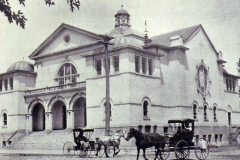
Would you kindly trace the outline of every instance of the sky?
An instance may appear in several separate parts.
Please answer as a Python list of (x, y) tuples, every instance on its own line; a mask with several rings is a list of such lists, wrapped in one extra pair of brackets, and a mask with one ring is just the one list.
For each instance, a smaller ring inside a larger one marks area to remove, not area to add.
[(18, 0), (9, 0), (14, 11), (21, 10), (25, 15), (27, 19), (25, 30), (15, 24), (9, 24), (3, 13), (0, 13), (0, 73), (6, 72), (7, 68), (14, 62), (24, 60), (32, 62), (28, 57), (58, 26), (65, 23), (100, 34), (104, 34), (114, 29), (115, 21), (114, 16), (123, 3), (125, 9), (129, 12), (132, 28), (143, 33), (145, 29), (144, 21), (147, 21), (149, 36), (152, 36), (175, 30), (200, 24), (203, 26), (210, 39), (217, 50), (223, 52), (223, 59), (228, 62), (225, 67), (229, 73), (238, 74), (236, 62), (240, 59), (240, 32), (239, 28), (240, 24), (240, 0), (151, 0), (80, 0), (81, 3), (80, 10), (75, 10), (71, 12), (66, 0), (54, 0), (57, 5), (48, 7), (43, 0), (26, 0), (26, 6), (20, 6)]

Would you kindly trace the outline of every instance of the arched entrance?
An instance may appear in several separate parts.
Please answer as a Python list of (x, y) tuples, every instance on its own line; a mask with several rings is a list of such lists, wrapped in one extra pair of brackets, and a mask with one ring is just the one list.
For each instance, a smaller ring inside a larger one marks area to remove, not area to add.
[(231, 106), (228, 106), (227, 109), (228, 119), (228, 123), (229, 129), (231, 132), (232, 126), (232, 110)]
[(75, 102), (73, 107), (74, 111), (74, 128), (85, 127), (87, 124), (86, 109), (86, 99), (83, 97), (80, 98), (75, 101), (77, 102)]
[(58, 101), (53, 105), (52, 110), (52, 124), (53, 130), (59, 130), (66, 129), (67, 123), (66, 118), (67, 120), (66, 113), (66, 108), (65, 104), (61, 101)]
[(41, 131), (45, 130), (45, 110), (43, 105), (39, 103), (37, 103), (34, 107), (32, 113), (32, 130), (35, 131)]

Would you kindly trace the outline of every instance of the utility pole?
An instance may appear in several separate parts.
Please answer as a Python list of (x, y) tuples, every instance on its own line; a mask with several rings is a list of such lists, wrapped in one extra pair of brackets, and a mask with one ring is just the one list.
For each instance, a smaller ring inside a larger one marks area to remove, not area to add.
[(105, 63), (106, 79), (106, 104), (105, 109), (106, 113), (105, 122), (105, 135), (108, 136), (110, 135), (110, 89), (109, 72), (109, 65), (110, 67), (109, 60), (108, 49), (108, 45), (113, 45), (113, 44), (108, 42), (112, 39), (114, 38), (106, 35), (100, 35), (100, 36), (102, 39), (102, 41), (99, 41), (104, 44), (105, 50)]
[(238, 69), (237, 67), (239, 77), (240, 75), (240, 57), (239, 60), (237, 63)]

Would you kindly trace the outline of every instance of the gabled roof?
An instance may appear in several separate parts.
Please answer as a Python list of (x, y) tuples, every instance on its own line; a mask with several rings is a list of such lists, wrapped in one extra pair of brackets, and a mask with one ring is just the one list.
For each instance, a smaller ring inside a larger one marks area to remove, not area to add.
[(177, 30), (170, 32), (155, 36), (150, 38), (152, 41), (152, 42), (160, 44), (164, 46), (170, 47), (170, 38), (174, 36), (182, 36), (183, 40), (183, 42), (185, 42), (190, 38), (192, 34), (196, 32), (199, 27), (203, 27), (201, 25), (198, 25), (190, 27)]
[(169, 47), (170, 47), (170, 38), (174, 36), (181, 36), (183, 39), (183, 43), (184, 43), (200, 28), (202, 29), (207, 38), (210, 43), (210, 44), (214, 50), (217, 56), (218, 54), (218, 53), (216, 49), (210, 39), (206, 33), (206, 32), (202, 26), (201, 24), (198, 25), (190, 27), (177, 30), (163, 34), (149, 38), (151, 39), (153, 43), (157, 43), (164, 46)]
[(231, 74), (227, 72), (227, 71), (224, 67), (223, 69), (223, 73), (224, 75), (236, 78), (240, 79), (240, 76)]
[(67, 29), (75, 31), (89, 36), (97, 39), (100, 39), (98, 35), (98, 34), (82, 29), (76, 27), (63, 23), (46, 39), (43, 43), (40, 44), (40, 45), (37, 49), (33, 51), (33, 53), (28, 57), (31, 59), (35, 56), (37, 56), (39, 52), (47, 46), (49, 42), (50, 42), (56, 37), (57, 37), (62, 30)]

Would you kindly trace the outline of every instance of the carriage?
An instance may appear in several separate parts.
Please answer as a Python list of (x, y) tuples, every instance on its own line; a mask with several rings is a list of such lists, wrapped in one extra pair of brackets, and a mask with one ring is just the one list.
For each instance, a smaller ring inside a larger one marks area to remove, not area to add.
[(63, 146), (63, 152), (66, 156), (67, 157), (72, 157), (77, 154), (79, 154), (79, 157), (85, 158), (83, 157), (88, 157), (93, 153), (91, 152), (95, 152), (96, 145), (95, 141), (94, 141), (90, 139), (94, 131), (94, 129), (86, 129), (76, 128), (78, 129), (73, 129), (73, 134), (74, 142), (66, 142)]
[[(91, 137), (94, 131), (94, 129), (89, 129), (75, 128), (77, 129), (73, 129), (73, 134), (74, 142), (66, 142), (63, 146), (63, 154), (65, 154), (67, 158), (68, 157), (72, 157), (75, 155), (79, 155), (80, 158), (89, 157), (93, 154), (99, 156), (97, 157), (101, 157), (104, 155), (104, 151), (105, 149), (103, 145), (100, 145), (100, 138), (96, 138), (96, 141), (92, 140)], [(116, 155), (114, 146), (110, 145), (113, 144), (116, 144), (116, 141), (113, 140), (120, 140), (120, 138), (123, 137), (123, 133), (119, 135), (119, 131), (114, 132), (112, 131), (111, 130), (112, 135), (107, 137), (110, 137), (110, 143), (107, 147), (107, 154), (112, 154), (112, 151), (114, 151), (114, 155)], [(106, 139), (107, 136), (102, 136)], [(120, 141), (119, 142), (118, 146), (119, 144), (120, 146)], [(117, 152), (118, 153), (120, 150)]]
[(208, 157), (209, 151), (209, 142), (206, 140), (202, 138), (198, 139), (195, 143), (193, 140), (194, 136), (194, 131), (195, 127), (194, 124), (195, 120), (191, 119), (177, 119), (168, 121), (170, 131), (171, 129), (172, 134), (165, 134), (165, 147), (161, 152), (161, 158), (160, 156), (157, 158), (165, 160), (168, 158), (171, 151), (174, 152), (177, 159), (187, 159), (190, 155), (190, 150), (194, 150), (195, 152), (196, 157), (200, 160), (204, 160)]

